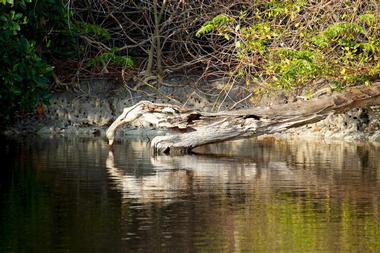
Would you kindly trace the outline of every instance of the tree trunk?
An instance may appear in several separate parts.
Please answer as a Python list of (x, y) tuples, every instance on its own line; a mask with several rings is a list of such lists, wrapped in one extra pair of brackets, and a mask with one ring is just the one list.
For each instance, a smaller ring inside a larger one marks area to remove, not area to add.
[(155, 54), (156, 58), (156, 75), (158, 76), (159, 82), (162, 77), (163, 72), (162, 63), (161, 37), (160, 30), (160, 26), (163, 14), (166, 7), (166, 0), (163, 1), (160, 10), (158, 10), (158, 1), (154, 0), (153, 3), (154, 28), (153, 34), (151, 36), (151, 45), (148, 56), (148, 61), (145, 75), (150, 76), (152, 73), (153, 69), (154, 57)]
[(290, 128), (316, 122), (325, 118), (330, 114), (344, 112), (352, 108), (380, 104), (380, 81), (369, 87), (364, 86), (351, 88), (347, 89), (343, 92), (310, 100), (270, 107), (259, 107), (247, 109), (214, 113), (210, 113), (193, 110), (189, 110), (175, 105), (165, 104), (157, 104), (146, 101), (142, 101), (131, 107), (125, 108), (123, 112), (107, 130), (107, 136), (109, 140), (109, 144), (112, 145), (115, 131), (120, 126), (135, 120), (139, 120), (144, 125), (153, 126), (170, 129), (178, 132), (176, 133), (164, 136), (157, 136), (152, 140), (151, 147), (154, 153), (159, 154), (163, 153), (178, 154), (188, 153), (194, 148), (202, 145), (229, 140), (274, 133), (283, 131)]

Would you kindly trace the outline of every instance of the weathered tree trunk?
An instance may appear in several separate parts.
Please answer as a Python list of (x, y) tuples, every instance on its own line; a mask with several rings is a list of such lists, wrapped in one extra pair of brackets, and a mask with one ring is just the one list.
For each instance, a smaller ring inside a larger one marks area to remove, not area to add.
[(177, 133), (164, 136), (157, 136), (152, 140), (151, 147), (154, 153), (160, 153), (181, 154), (190, 152), (193, 148), (207, 144), (229, 140), (279, 132), (283, 131), (290, 128), (320, 121), (332, 113), (342, 113), (352, 108), (380, 104), (380, 81), (369, 87), (364, 86), (347, 89), (344, 92), (310, 100), (270, 107), (259, 107), (247, 109), (214, 113), (210, 113), (185, 109), (175, 105), (165, 104), (157, 104), (146, 101), (142, 101), (131, 107), (125, 108), (123, 112), (107, 130), (107, 135), (110, 146), (113, 143), (114, 133), (118, 127), (131, 121), (138, 120), (144, 124), (151, 126), (176, 130), (182, 133)]

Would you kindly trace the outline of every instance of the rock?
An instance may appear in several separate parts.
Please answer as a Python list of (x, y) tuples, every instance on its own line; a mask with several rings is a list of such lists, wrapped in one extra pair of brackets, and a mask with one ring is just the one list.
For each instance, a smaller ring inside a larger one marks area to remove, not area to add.
[(107, 98), (93, 97), (84, 96), (82, 97), (76, 97), (69, 93), (63, 93), (61, 94), (55, 94), (51, 99), (50, 105), (47, 106), (46, 114), (45, 115), (47, 119), (62, 122), (66, 125), (75, 125), (77, 126), (86, 125), (106, 126), (114, 117)]
[(364, 108), (364, 109), (355, 108), (343, 114), (331, 114), (325, 119), (316, 123), (306, 125), (301, 127), (290, 129), (282, 135), (306, 139), (314, 139), (337, 140), (342, 140), (350, 142), (361, 141), (379, 141), (380, 135), (380, 112)]

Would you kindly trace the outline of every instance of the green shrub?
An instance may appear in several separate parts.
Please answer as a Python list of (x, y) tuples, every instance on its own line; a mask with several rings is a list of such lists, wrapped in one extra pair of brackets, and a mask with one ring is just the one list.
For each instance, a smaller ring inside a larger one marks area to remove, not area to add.
[(123, 68), (128, 68), (133, 67), (134, 63), (131, 57), (127, 56), (120, 55), (116, 55), (117, 49), (113, 49), (108, 52), (103, 53), (95, 57), (89, 59), (87, 65), (91, 66), (100, 63), (106, 64), (110, 63), (114, 64)]
[(1, 105), (0, 117), (2, 121), (8, 121), (13, 119), (16, 114), (25, 113), (31, 111), (38, 103), (47, 101), (48, 97), (48, 77), (53, 69), (41, 59), (36, 53), (35, 42), (28, 40), (22, 33), (22, 28), (30, 21), (27, 17), (17, 9), (26, 8), (29, 1), (18, 1), (14, 3), (10, 0), (0, 2), (0, 45), (0, 63), (2, 67), (0, 69), (0, 78), (1, 82), (0, 91), (0, 107)]
[[(380, 18), (378, 14), (371, 12), (373, 6), (362, 6), (362, 12), (355, 11), (348, 1), (342, 1), (330, 2), (331, 11), (317, 11), (316, 1), (298, 0), (273, 0), (267, 1), (260, 0), (249, 3), (249, 8), (241, 7), (240, 13), (229, 9), (227, 13), (222, 13), (204, 24), (197, 32), (196, 36), (203, 36), (210, 41), (210, 46), (219, 49), (212, 53), (224, 52), (215, 57), (220, 65), (225, 64), (230, 71), (229, 75), (245, 80), (245, 84), (258, 83), (260, 87), (290, 89), (311, 86), (316, 80), (325, 80), (329, 83), (339, 84), (337, 90), (349, 86), (357, 84), (368, 84), (380, 77)], [(337, 12), (339, 19), (331, 18), (333, 12)], [(215, 36), (208, 36), (209, 32)], [(340, 9), (335, 10), (332, 6)], [(227, 41), (221, 38), (230, 39)]]
[(72, 56), (76, 52), (77, 40), (77, 35), (70, 30), (70, 15), (67, 11), (65, 4), (62, 0), (40, 0), (36, 1), (28, 0), (0, 0), (0, 62), (1, 66), (0, 73), (0, 105), (2, 109), (0, 112), (0, 118), (2, 122), (10, 122), (18, 115), (31, 112), (39, 104), (48, 102), (49, 94), (49, 79), (54, 68), (47, 62), (51, 62), (58, 58), (63, 58)]

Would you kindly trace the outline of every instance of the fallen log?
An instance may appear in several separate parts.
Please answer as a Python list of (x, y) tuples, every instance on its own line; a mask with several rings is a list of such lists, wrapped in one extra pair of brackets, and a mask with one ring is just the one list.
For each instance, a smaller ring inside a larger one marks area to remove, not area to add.
[(109, 145), (113, 144), (115, 132), (119, 126), (138, 120), (145, 126), (161, 128), (171, 129), (173, 133), (163, 136), (158, 136), (153, 139), (151, 143), (151, 148), (155, 154), (165, 153), (176, 154), (181, 154), (188, 153), (194, 148), (202, 145), (230, 140), (280, 132), (290, 128), (316, 122), (326, 118), (329, 114), (340, 113), (347, 111), (352, 108), (359, 107), (363, 107), (380, 104), (380, 81), (370, 86), (364, 86), (348, 88), (342, 92), (309, 100), (269, 107), (258, 107), (246, 109), (230, 111), (225, 111), (213, 113), (187, 109), (176, 105), (166, 104), (159, 104), (146, 101), (142, 101), (129, 108), (125, 108), (122, 113), (111, 125), (107, 130), (106, 135), (109, 141)]

